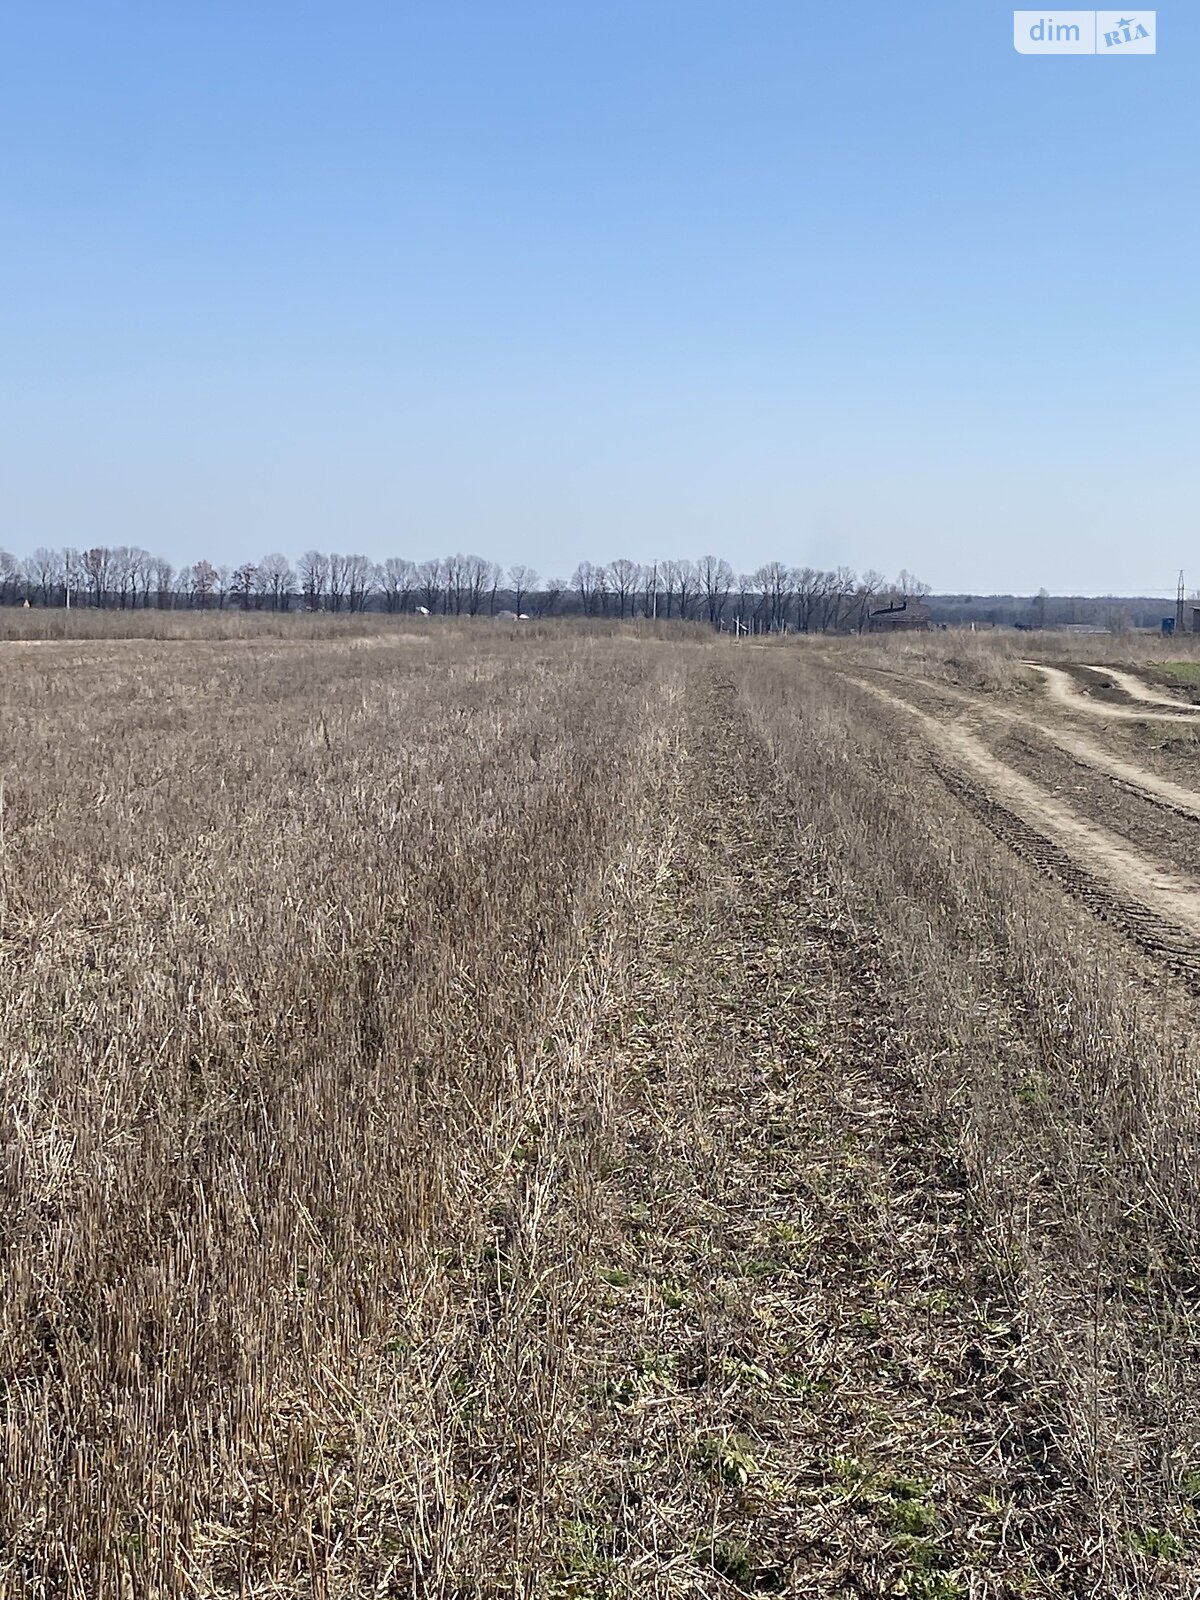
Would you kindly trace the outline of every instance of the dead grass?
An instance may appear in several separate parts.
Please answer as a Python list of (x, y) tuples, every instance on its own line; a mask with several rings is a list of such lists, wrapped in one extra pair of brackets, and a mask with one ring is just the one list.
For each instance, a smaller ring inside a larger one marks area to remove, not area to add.
[[(555, 1387), (556, 1341), (532, 1336), (564, 1267), (551, 1256), (509, 1293), (499, 1278), (508, 1244), (537, 1249), (536, 1216), (507, 1217), (513, 1187), (535, 1207), (540, 1188), (566, 1180), (557, 1119), (588, 1087), (578, 1079), (609, 941), (603, 921), (627, 897), (637, 790), (664, 723), (646, 707), (669, 691), (666, 666), (582, 642), (543, 669), (536, 652), (297, 650), (160, 653), (161, 646), (46, 672), (32, 656), (11, 674), (3, 856), (8, 1244), (3, 1327), (8, 1459), (3, 1477), (10, 1571), (53, 1592), (90, 1593), (97, 1578), (165, 1586), (181, 1571), (199, 1588), (359, 1582), (366, 1525), (373, 1583), (390, 1564), (498, 1568), (494, 1531), (478, 1534), (546, 1442), (502, 1421), (529, 1384)], [(547, 1127), (534, 1161), (515, 1155), (535, 1121)], [(483, 1449), (478, 1475), (462, 1462)]]
[(711, 631), (705, 623), (647, 619), (531, 617), (519, 622), (510, 616), (424, 615), (420, 613), (280, 611), (229, 606), (221, 608), (160, 610), (154, 607), (121, 609), (20, 607), (0, 606), (0, 643), (44, 644), (65, 641), (110, 642), (146, 640), (198, 643), (228, 641), (346, 641), (352, 639), (424, 639), (452, 635), (473, 641), (523, 638), (558, 639), (565, 627), (578, 636), (704, 641)]
[(442, 629), (390, 635), (64, 644), (7, 659), (0, 866), (2, 1124), (0, 1594), (37, 1600), (156, 1596), (727, 1596), (739, 1594), (981, 1596), (1195, 1593), (1196, 1402), (1197, 1062), (1167, 982), (999, 848), (897, 741), (889, 721), (804, 654), (630, 630)]
[[(1095, 1551), (1142, 1548), (1140, 1529), (1168, 1528), (1181, 1553), (1192, 1546), (1194, 1464), (1200, 1456), (1193, 1335), (1200, 1302), (1192, 1269), (1198, 1226), (1200, 1064), (1186, 999), (1070, 902), (1003, 856), (954, 808), (912, 744), (911, 727), (889, 721), (847, 690), (840, 714), (836, 688), (781, 675), (761, 721), (778, 762), (794, 778), (799, 808), (829, 843), (829, 870), (866, 926), (880, 929), (903, 978), (894, 977), (895, 1019), (933, 1107), (956, 1118), (958, 1145), (971, 1180), (980, 1243), (1013, 1301), (1021, 1348), (1017, 1368), (1061, 1492), (1059, 1534), (1074, 1521), (1081, 1546), (1089, 1522)], [(1190, 1593), (1195, 1573), (1138, 1565), (1118, 1581)], [(821, 738), (798, 741), (795, 730), (819, 720)]]
[(1028, 631), (951, 629), (861, 637), (834, 641), (794, 641), (794, 647), (833, 651), (833, 659), (846, 664), (890, 670), (950, 683), (989, 694), (1026, 694), (1033, 687), (1028, 673), (1020, 665), (1024, 659), (1063, 665), (1085, 663), (1145, 669), (1158, 681), (1191, 683), (1200, 667), (1200, 636), (1187, 634), (1172, 638), (1153, 633), (1079, 634), (1066, 631)]
[(0, 641), (19, 642), (154, 640), (190, 641), (276, 639), (307, 640), (335, 639), (387, 632), (419, 635), (429, 629), (430, 620), (416, 615), (392, 616), (376, 613), (334, 613), (280, 612), (237, 608), (160, 610), (156, 608), (100, 609), (87, 607), (59, 608), (0, 607)]

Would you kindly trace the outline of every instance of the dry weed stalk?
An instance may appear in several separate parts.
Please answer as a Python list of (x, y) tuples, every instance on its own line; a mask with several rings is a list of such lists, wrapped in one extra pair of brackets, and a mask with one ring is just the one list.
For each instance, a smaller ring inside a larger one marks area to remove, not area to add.
[[(13, 646), (7, 668), (0, 904), (4, 1234), (0, 1294), (0, 1593), (40, 1600), (177, 1595), (727, 1595), (738, 1590), (986, 1595), (1188, 1589), (1187, 1527), (1200, 1425), (1195, 1403), (1197, 1056), (1161, 975), (1000, 849), (915, 754), (911, 732), (829, 670), (829, 648), (749, 650), (712, 638), (569, 626), (528, 631), (430, 626), (417, 640), (392, 631)], [(906, 671), (963, 671), (929, 645), (891, 642)], [(971, 672), (1006, 682), (1005, 654)]]

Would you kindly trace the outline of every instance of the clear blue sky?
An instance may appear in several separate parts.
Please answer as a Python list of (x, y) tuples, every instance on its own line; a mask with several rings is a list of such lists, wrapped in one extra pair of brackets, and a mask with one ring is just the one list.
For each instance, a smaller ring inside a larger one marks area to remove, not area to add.
[(740, 571), (766, 560), (913, 571), (943, 590), (1170, 590), (1180, 564), (1199, 582), (1200, 7), (1159, 8), (1159, 55), (1131, 60), (1023, 57), (1013, 50), (1011, 9), (984, 3), (799, 5), (796, 0), (649, 0), (392, 4), (205, 0), (65, 4), (41, 0), (7, 8), (0, 66), (0, 545), (137, 543), (185, 562), (318, 547), (423, 557), (457, 548), (567, 576), (577, 560), (726, 553)]

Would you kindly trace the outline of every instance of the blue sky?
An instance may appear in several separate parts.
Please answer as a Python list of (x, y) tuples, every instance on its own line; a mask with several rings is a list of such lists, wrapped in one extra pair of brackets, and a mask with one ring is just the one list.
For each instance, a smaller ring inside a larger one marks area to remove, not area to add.
[(461, 549), (567, 576), (579, 559), (727, 554), (739, 571), (767, 561), (912, 570), (942, 590), (1172, 591), (1178, 566), (1200, 568), (1198, 501), (1200, 12), (1160, 8), (1154, 58), (1024, 57), (1013, 51), (1011, 9), (986, 3), (802, 6), (791, 0), (388, 4), (205, 0), (95, 6), (42, 0), (7, 10), (0, 80), (0, 546), (136, 542), (179, 561), (327, 548), (419, 557)]

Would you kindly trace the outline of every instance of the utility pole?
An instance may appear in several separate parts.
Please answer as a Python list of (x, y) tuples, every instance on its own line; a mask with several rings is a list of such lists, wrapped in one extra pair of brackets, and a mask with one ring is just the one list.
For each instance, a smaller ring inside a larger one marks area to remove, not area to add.
[(1184, 603), (1185, 597), (1184, 574), (1181, 568), (1178, 578), (1175, 627), (1177, 633), (1182, 634), (1184, 630)]

